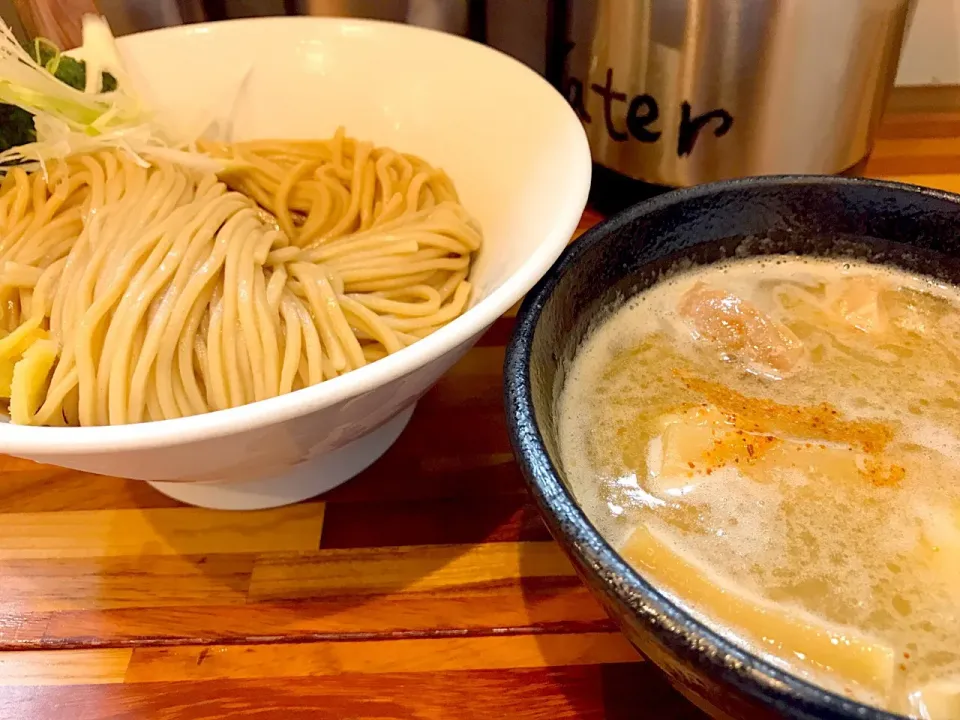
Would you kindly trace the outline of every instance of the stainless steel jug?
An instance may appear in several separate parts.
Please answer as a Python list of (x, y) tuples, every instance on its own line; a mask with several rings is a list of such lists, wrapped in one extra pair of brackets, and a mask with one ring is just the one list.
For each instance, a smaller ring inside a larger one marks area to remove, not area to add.
[(783, 173), (837, 173), (855, 165), (868, 154), (888, 92), (894, 83), (903, 37), (915, 0), (573, 0), (569, 7), (569, 31), (563, 88), (585, 126), (596, 163), (624, 175), (656, 185), (685, 186), (729, 177)]

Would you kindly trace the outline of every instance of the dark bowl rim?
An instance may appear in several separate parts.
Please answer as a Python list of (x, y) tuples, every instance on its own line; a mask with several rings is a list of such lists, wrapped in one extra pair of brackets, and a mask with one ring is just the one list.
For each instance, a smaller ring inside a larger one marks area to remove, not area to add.
[[(649, 630), (660, 639), (679, 640), (687, 650), (699, 656), (714, 670), (723, 673), (740, 691), (777, 709), (795, 709), (798, 702), (805, 716), (820, 711), (863, 720), (909, 720), (904, 716), (854, 701), (783, 670), (759, 656), (741, 648), (674, 603), (626, 563), (591, 523), (562, 481), (551, 459), (535, 419), (529, 370), (532, 341), (544, 304), (551, 297), (562, 277), (591, 250), (626, 225), (643, 216), (677, 204), (693, 201), (740, 188), (782, 188), (796, 186), (842, 187), (857, 186), (910, 194), (960, 204), (960, 195), (894, 181), (814, 175), (775, 175), (720, 181), (672, 191), (633, 206), (596, 225), (570, 244), (547, 274), (527, 294), (517, 314), (514, 330), (507, 347), (504, 368), (504, 395), (509, 436), (518, 461), (537, 502), (544, 511), (552, 531), (561, 533), (589, 568), (605, 567), (621, 579), (619, 583), (600, 578), (606, 590), (618, 603), (637, 611), (637, 597), (657, 614), (671, 620), (671, 627), (645, 621)], [(677, 627), (690, 629), (698, 641), (695, 646)], [(730, 676), (730, 659), (750, 672), (737, 671)]]

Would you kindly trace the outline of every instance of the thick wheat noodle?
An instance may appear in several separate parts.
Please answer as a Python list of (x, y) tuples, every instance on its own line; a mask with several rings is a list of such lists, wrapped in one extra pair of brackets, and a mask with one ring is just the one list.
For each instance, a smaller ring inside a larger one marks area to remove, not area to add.
[(330, 379), (405, 348), (464, 312), (470, 301), (469, 267), (482, 242), (479, 227), (461, 206), (449, 177), (418, 158), (350, 139), (340, 131), (326, 141), (263, 141), (203, 147), (229, 164), (221, 179), (157, 161), (145, 169), (120, 150), (81, 155), (48, 164), (45, 175), (13, 168), (0, 179), (0, 390), (27, 348), (47, 336), (58, 350), (37, 405), (11, 418), (16, 423), (57, 425), (104, 425), (184, 417), (270, 398)]
[(359, 294), (347, 295), (351, 300), (372, 311), (383, 314), (403, 315), (411, 317), (420, 317), (432, 315), (438, 312), (442, 301), (438, 290), (429, 286), (419, 286), (418, 296), (422, 298), (420, 302), (415, 301), (405, 302), (391, 299), (387, 297)]

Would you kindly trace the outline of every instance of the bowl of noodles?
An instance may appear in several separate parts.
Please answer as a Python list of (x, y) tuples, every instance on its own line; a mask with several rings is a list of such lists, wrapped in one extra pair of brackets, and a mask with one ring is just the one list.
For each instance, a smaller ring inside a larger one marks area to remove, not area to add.
[(242, 509), (278, 506), (316, 495), (349, 479), (377, 459), (400, 436), (420, 396), (546, 272), (571, 237), (587, 199), (591, 160), (582, 128), (563, 98), (534, 72), (494, 50), (450, 35), (390, 23), (322, 18), (271, 18), (176, 27), (114, 39), (101, 19), (87, 18), (82, 48), (63, 55), (46, 44), (0, 48), (0, 113), (6, 112), (0, 147), (0, 341), (0, 452), (73, 469), (146, 481), (173, 498), (205, 507)]

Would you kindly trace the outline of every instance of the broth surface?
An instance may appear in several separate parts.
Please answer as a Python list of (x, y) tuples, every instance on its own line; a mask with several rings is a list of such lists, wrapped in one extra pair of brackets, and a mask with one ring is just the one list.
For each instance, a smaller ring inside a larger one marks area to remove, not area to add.
[(578, 351), (558, 403), (561, 463), (575, 495), (599, 531), (643, 573), (692, 611), (750, 649), (798, 675), (859, 700), (918, 717), (960, 718), (960, 303), (958, 289), (923, 277), (864, 263), (767, 256), (702, 268), (669, 278), (637, 296), (599, 325)]

